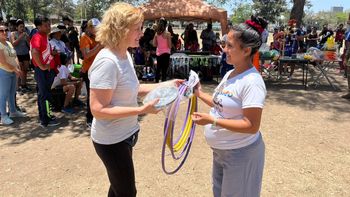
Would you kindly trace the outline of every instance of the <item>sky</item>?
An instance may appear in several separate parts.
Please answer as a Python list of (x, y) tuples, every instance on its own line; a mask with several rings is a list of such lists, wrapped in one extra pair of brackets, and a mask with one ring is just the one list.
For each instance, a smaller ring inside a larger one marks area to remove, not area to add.
[(350, 0), (310, 0), (312, 5), (313, 5), (311, 9), (313, 12), (324, 11), (330, 11), (331, 7), (338, 6), (344, 7), (344, 11), (349, 10), (350, 8)]

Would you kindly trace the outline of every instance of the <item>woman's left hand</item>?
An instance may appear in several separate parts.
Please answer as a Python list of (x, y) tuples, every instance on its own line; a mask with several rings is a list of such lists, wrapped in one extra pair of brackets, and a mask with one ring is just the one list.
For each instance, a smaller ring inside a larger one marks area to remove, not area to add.
[(195, 123), (199, 125), (203, 125), (212, 124), (214, 121), (214, 117), (206, 113), (204, 113), (194, 112), (192, 115), (192, 119)]
[(175, 86), (178, 87), (184, 83), (186, 81), (182, 79), (175, 79), (174, 82)]

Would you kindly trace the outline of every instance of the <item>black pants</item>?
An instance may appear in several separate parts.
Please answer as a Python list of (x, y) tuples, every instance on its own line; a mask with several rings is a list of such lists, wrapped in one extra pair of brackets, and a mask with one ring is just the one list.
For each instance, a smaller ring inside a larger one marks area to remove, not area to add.
[(127, 139), (121, 142), (115, 144), (109, 145), (104, 145), (93, 142), (96, 152), (105, 165), (110, 183), (110, 189), (109, 187), (108, 197), (135, 197), (137, 193), (135, 183), (135, 178), (134, 167), (132, 157), (132, 147), (136, 144), (137, 140), (138, 132)]
[(87, 104), (86, 102), (87, 108), (86, 118), (87, 123), (92, 123), (93, 117), (93, 116), (90, 109), (90, 81), (88, 77), (88, 73), (84, 73), (80, 72), (80, 76), (82, 77), (84, 82), (85, 82), (87, 93)]
[(52, 85), (55, 74), (53, 70), (50, 71), (46, 70), (42, 70), (38, 67), (35, 67), (35, 79), (37, 83), (38, 103), (37, 101), (38, 106), (39, 116), (40, 120), (43, 125), (47, 125), (51, 119), (50, 100), (51, 102), (51, 85)]
[(162, 72), (161, 79), (162, 81), (166, 81), (167, 75), (167, 71), (169, 67), (170, 59), (170, 54), (163, 54), (159, 56), (157, 56), (157, 61), (156, 76), (155, 78), (157, 83), (159, 82), (160, 76), (160, 72)]

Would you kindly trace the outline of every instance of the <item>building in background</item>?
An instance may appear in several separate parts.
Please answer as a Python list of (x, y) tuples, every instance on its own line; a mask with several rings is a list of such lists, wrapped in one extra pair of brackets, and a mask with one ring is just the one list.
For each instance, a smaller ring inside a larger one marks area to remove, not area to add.
[(331, 8), (331, 12), (338, 13), (339, 12), (343, 12), (343, 9), (345, 9), (341, 6), (334, 6), (332, 7)]

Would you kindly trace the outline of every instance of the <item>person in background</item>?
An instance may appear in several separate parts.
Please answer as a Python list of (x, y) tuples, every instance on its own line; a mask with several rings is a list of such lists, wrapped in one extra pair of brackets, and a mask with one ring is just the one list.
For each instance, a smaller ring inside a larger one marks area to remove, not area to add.
[(317, 32), (317, 28), (313, 26), (311, 29), (310, 35), (309, 33), (307, 36), (307, 38), (308, 48), (313, 47), (317, 47), (318, 43), (317, 44), (318, 38), (319, 37)]
[(38, 107), (40, 122), (40, 126), (44, 128), (53, 126), (57, 126), (59, 124), (52, 116), (49, 102), (52, 98), (51, 91), (51, 86), (53, 82), (54, 78), (56, 74), (54, 71), (56, 68), (55, 62), (53, 60), (53, 56), (57, 54), (50, 46), (48, 39), (48, 35), (51, 29), (50, 20), (45, 17), (39, 17), (34, 20), (35, 25), (38, 29), (38, 33), (34, 34), (30, 42), (31, 54), (33, 63), (35, 67), (35, 79), (37, 83), (38, 99)]
[[(16, 52), (10, 42), (7, 41), (7, 33), (9, 30), (6, 26), (0, 25), (0, 109), (1, 119), (0, 123), (3, 125), (9, 125), (15, 122), (10, 118), (17, 117), (25, 117), (25, 114), (21, 112), (16, 109), (15, 101), (16, 87), (17, 79), (16, 75), (21, 75), (21, 70), (20, 72), (19, 66), (16, 55)], [(6, 110), (7, 106), (7, 102), (9, 106), (9, 117)]]
[(197, 32), (194, 28), (194, 27), (193, 23), (189, 23), (187, 29), (188, 27), (187, 32), (185, 32), (184, 40), (185, 42), (185, 50), (189, 50), (194, 52), (197, 51), (198, 51), (199, 47)]
[(204, 134), (207, 142), (213, 151), (213, 170), (212, 175), (213, 191), (214, 197), (239, 197), (244, 196), (255, 197), (260, 196), (265, 158), (265, 147), (260, 128), (264, 104), (266, 96), (266, 89), (263, 78), (252, 64), (252, 57), (258, 50), (261, 44), (261, 33), (268, 23), (262, 18), (252, 16), (251, 20), (248, 20), (244, 23), (233, 26), (228, 35), (225, 50), (227, 54), (227, 63), (235, 65), (235, 69), (228, 71), (216, 89), (213, 95), (205, 93), (201, 90), (200, 83), (193, 93), (205, 103), (211, 107), (210, 113), (205, 113), (195, 112), (192, 116), (194, 122), (199, 125), (204, 125)]
[(160, 77), (162, 81), (166, 81), (168, 68), (169, 68), (170, 61), (171, 47), (172, 46), (171, 41), (171, 35), (170, 33), (166, 31), (167, 21), (163, 18), (161, 18), (158, 23), (156, 33), (153, 40), (153, 45), (158, 48), (156, 50), (157, 59), (157, 63), (155, 81), (157, 83), (159, 83)]
[(70, 114), (74, 113), (74, 109), (71, 107), (74, 105), (83, 103), (79, 100), (79, 96), (81, 92), (82, 82), (81, 78), (76, 78), (71, 75), (69, 70), (67, 66), (71, 65), (71, 60), (66, 54), (62, 53), (60, 55), (60, 60), (61, 64), (58, 68), (58, 73), (54, 80), (53, 85), (52, 83), (51, 89), (53, 89), (57, 87), (61, 87), (66, 95), (65, 94), (65, 99), (63, 107), (62, 112)]
[[(49, 42), (51, 46), (52, 49), (57, 51), (58, 54), (62, 54), (63, 53), (69, 58), (71, 58), (71, 55), (72, 53), (68, 48), (65, 43), (61, 40), (62, 36), (62, 31), (59, 29), (54, 27), (51, 31), (49, 35), (50, 39), (51, 38)], [(59, 65), (61, 65), (60, 63)]]
[(81, 53), (79, 45), (79, 36), (78, 29), (75, 27), (74, 26), (73, 21), (74, 20), (67, 16), (65, 17), (63, 17), (63, 21), (66, 26), (67, 26), (67, 30), (70, 50), (72, 52), (72, 56), (73, 64), (75, 64), (75, 54), (77, 54), (77, 64), (81, 64), (80, 63), (79, 59), (81, 58)]
[(319, 33), (320, 38), (319, 47), (320, 49), (324, 47), (324, 45), (329, 37), (333, 36), (334, 32), (333, 33), (332, 29), (328, 28), (328, 25), (324, 25), (322, 30), (320, 34)]
[(169, 23), (168, 28), (168, 32), (170, 33), (171, 37), (171, 52), (173, 53), (177, 51), (178, 50), (179, 50), (178, 44), (179, 40), (179, 35), (174, 33), (173, 30), (172, 26)]
[(341, 47), (342, 49), (344, 39), (345, 37), (345, 31), (344, 26), (343, 24), (339, 24), (339, 25), (336, 30), (335, 39), (335, 41), (338, 46), (337, 50), (340, 51)]
[(87, 23), (88, 21), (84, 19), (81, 21), (80, 33), (79, 38), (81, 37), (86, 30), (87, 26)]
[(343, 63), (345, 67), (344, 78), (347, 78), (348, 80), (348, 93), (342, 96), (342, 98), (349, 99), (350, 99), (350, 18), (347, 23), (347, 29), (345, 35), (345, 43), (344, 54)]
[(100, 23), (101, 22), (97, 19), (95, 18), (88, 20), (85, 31), (83, 34), (80, 39), (80, 49), (82, 53), (83, 59), (83, 64), (80, 73), (80, 75), (85, 83), (87, 91), (87, 103), (86, 124), (88, 128), (91, 128), (93, 117), (91, 113), (90, 106), (90, 81), (88, 77), (88, 72), (95, 58), (98, 53), (103, 47), (102, 45), (95, 41), (96, 32), (96, 28)]
[(19, 19), (16, 21), (17, 31), (12, 32), (11, 35), (11, 42), (15, 49), (19, 63), (20, 68), (22, 72), (22, 74), (19, 81), (19, 86), (21, 87), (19, 91), (22, 91), (23, 93), (32, 91), (31, 90), (27, 84), (27, 74), (29, 66), (30, 61), (30, 57), (29, 53), (30, 47), (29, 49), (30, 38), (28, 34), (27, 34), (25, 30), (25, 26), (23, 20)]
[(200, 37), (202, 40), (202, 51), (212, 51), (213, 48), (215, 43), (216, 43), (216, 36), (213, 30), (212, 29), (212, 25), (213, 24), (209, 23), (207, 24), (207, 28), (202, 31)]

